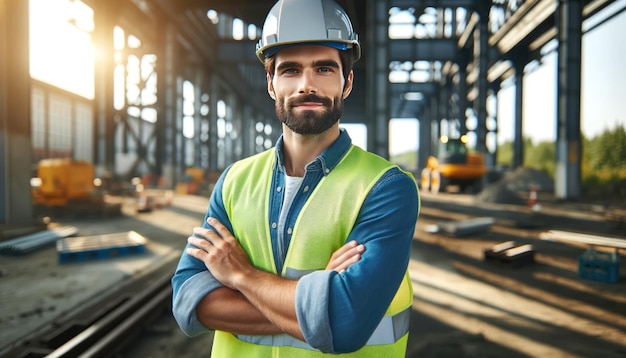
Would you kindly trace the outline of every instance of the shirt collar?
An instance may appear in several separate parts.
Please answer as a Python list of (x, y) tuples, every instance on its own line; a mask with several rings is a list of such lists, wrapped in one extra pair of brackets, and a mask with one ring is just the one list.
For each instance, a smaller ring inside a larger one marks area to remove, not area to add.
[[(347, 132), (344, 128), (340, 128), (340, 135), (333, 143), (314, 160), (306, 165), (306, 171), (317, 170), (321, 170), (326, 176), (334, 169), (350, 148), (352, 143), (351, 139)], [(284, 154), (282, 149), (283, 135), (281, 135), (277, 141), (275, 146), (276, 160), (276, 164), (280, 171), (285, 172), (284, 163)]]

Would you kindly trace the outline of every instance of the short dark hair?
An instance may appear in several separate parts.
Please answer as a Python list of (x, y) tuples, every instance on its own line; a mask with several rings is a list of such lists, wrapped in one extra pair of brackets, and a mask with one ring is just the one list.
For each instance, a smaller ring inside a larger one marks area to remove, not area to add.
[[(353, 68), (354, 59), (350, 50), (346, 50), (344, 51), (338, 50), (342, 67), (343, 77), (347, 84), (348, 77)], [(270, 74), (270, 77), (273, 77), (275, 72), (275, 55), (265, 59), (264, 65), (267, 73)]]

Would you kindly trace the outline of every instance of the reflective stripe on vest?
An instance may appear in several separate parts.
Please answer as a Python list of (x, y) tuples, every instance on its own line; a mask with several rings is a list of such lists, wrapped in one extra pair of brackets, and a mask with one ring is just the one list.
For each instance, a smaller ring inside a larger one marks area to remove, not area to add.
[[(365, 345), (384, 345), (393, 344), (408, 333), (411, 308), (407, 308), (393, 316), (384, 316), (372, 335)], [(286, 334), (280, 334), (282, 335), (264, 336), (236, 335), (237, 338), (243, 341), (259, 345), (274, 346), (288, 346), (311, 350), (317, 350), (304, 342)]]
[[(337, 167), (321, 180), (305, 203), (295, 223), (281, 276), (296, 279), (312, 271), (324, 269), (332, 254), (344, 244), (355, 223), (362, 204), (373, 186), (384, 173), (396, 166), (383, 159), (353, 145)], [(237, 238), (255, 266), (269, 272), (276, 273), (270, 235), (269, 202), (275, 154), (273, 149), (235, 163), (224, 178), (223, 201)], [(406, 273), (393, 300), (386, 313), (365, 347), (359, 350), (359, 356), (404, 356), (408, 332), (408, 319), (413, 295), (410, 280)], [(217, 331), (212, 353), (217, 357), (238, 356), (258, 356), (251, 351), (261, 350), (267, 354), (269, 348), (274, 356), (286, 355), (296, 349), (299, 357), (315, 356), (322, 354), (309, 345), (286, 335), (262, 336), (242, 336), (238, 339), (226, 332)]]

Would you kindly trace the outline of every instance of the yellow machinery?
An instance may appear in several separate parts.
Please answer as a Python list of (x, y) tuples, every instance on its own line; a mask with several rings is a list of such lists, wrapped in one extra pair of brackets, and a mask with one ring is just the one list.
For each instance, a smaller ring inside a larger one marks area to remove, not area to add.
[(110, 205), (104, 202), (103, 196), (97, 192), (97, 188), (94, 183), (94, 168), (91, 163), (67, 158), (54, 158), (52, 159), (44, 159), (39, 162), (37, 168), (37, 177), (33, 182), (32, 196), (35, 209), (43, 214), (56, 213), (87, 215), (91, 214), (106, 215), (116, 215), (121, 212), (119, 204)]
[(430, 191), (434, 193), (441, 191), (445, 191), (448, 186), (454, 185), (458, 186), (459, 191), (463, 192), (470, 186), (474, 192), (479, 191), (484, 177), (487, 171), (484, 161), (484, 156), (480, 153), (470, 151), (467, 147), (467, 136), (464, 135), (457, 139), (452, 139), (445, 136), (441, 137), (439, 145), (439, 157), (430, 156), (427, 161), (426, 165), (421, 174), (421, 184), (422, 190)]
[(184, 180), (176, 185), (176, 192), (180, 194), (197, 194), (201, 186), (206, 183), (204, 169), (197, 167), (191, 167), (186, 169)]
[(44, 159), (39, 162), (37, 168), (37, 176), (39, 180), (39, 185), (33, 187), (33, 197), (35, 204), (39, 204), (51, 206), (65, 206), (69, 201), (89, 199), (95, 191), (94, 180), (94, 170), (93, 165), (85, 161), (79, 161), (66, 158), (62, 159)]

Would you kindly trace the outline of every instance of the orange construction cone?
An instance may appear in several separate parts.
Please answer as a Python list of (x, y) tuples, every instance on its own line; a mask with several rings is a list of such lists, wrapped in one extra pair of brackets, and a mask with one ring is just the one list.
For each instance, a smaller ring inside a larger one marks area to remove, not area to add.
[(540, 206), (537, 202), (537, 189), (535, 185), (531, 185), (530, 188), (529, 196), (528, 201), (528, 205), (531, 209), (535, 211), (539, 211), (540, 210)]

